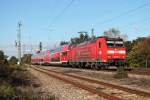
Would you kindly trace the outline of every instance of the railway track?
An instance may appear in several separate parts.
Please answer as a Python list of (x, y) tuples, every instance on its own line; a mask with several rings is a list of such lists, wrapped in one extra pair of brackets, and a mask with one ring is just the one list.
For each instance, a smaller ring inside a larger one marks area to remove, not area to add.
[[(113, 88), (124, 91), (131, 93), (136, 94), (141, 96), (150, 97), (150, 93), (138, 90), (136, 90), (129, 88), (125, 87), (112, 84), (104, 82), (98, 80), (90, 79), (88, 78), (75, 75), (67, 74), (61, 72), (53, 71), (55, 70), (44, 69), (49, 71), (52, 72), (57, 73), (71, 77), (83, 80), (93, 83), (95, 83), (101, 85), (102, 85)], [(41, 69), (43, 69), (42, 67)]]
[[(150, 75), (150, 68), (125, 68), (125, 71), (129, 73), (130, 74), (143, 75)], [(108, 69), (104, 69), (101, 71), (109, 72), (113, 72), (117, 71), (117, 68), (110, 68)]]
[[(129, 74), (135, 74), (135, 75), (150, 75), (150, 68), (125, 68), (125, 71), (128, 72)], [(96, 71), (113, 72), (117, 71), (117, 68), (100, 69)], [(94, 70), (90, 68), (83, 68), (87, 70)], [(57, 66), (57, 67), (60, 67), (60, 66)], [(75, 68), (75, 69), (78, 69), (78, 68)], [(44, 65), (43, 65), (44, 66)], [(56, 66), (56, 65), (55, 66)], [(62, 66), (61, 67), (62, 67)], [(66, 67), (66, 66), (65, 66)], [(69, 68), (70, 68), (70, 67)], [(71, 67), (72, 68), (72, 67)], [(96, 70), (96, 69), (95, 70)]]
[[(138, 69), (131, 68), (127, 68), (124, 70), (130, 74), (141, 75), (150, 75), (150, 68), (136, 68)], [(99, 71), (103, 71), (108, 72), (114, 72), (118, 70), (115, 68), (113, 69), (104, 69)]]
[(38, 71), (46, 74), (50, 76), (63, 81), (70, 84), (74, 85), (76, 87), (80, 88), (89, 92), (93, 94), (96, 94), (101, 97), (105, 98), (109, 100), (123, 100), (120, 98), (115, 96), (105, 93), (93, 88), (93, 87), (86, 85), (84, 85), (78, 82), (73, 81), (69, 79), (69, 80), (63, 77), (63, 75), (59, 76), (58, 74), (61, 74), (58, 72), (56, 72), (44, 69), (37, 67), (39, 68), (35, 67), (31, 67), (34, 69)]
[(90, 79), (88, 78), (75, 75), (66, 74), (61, 72), (53, 71), (55, 70), (44, 69), (40, 67), (36, 68), (37, 67), (32, 67), (37, 70), (45, 73), (49, 75), (64, 81), (68, 83), (72, 84), (78, 87), (93, 93), (108, 99), (112, 100), (113, 97), (114, 99), (114, 100), (118, 99), (117, 100), (121, 99), (120, 98), (112, 96), (113, 95), (108, 94), (98, 91), (97, 90), (87, 86), (83, 85), (82, 84), (67, 80), (68, 79), (63, 79), (62, 77), (56, 76), (50, 73), (52, 73), (59, 74), (63, 76), (63, 75), (74, 78), (90, 82), (90, 83), (94, 83), (108, 87), (124, 91), (129, 93), (138, 95), (146, 97), (149, 97), (150, 99), (150, 93), (142, 91), (132, 89), (125, 87), (112, 84), (103, 82), (101, 81)]
[(133, 74), (142, 75), (150, 75), (150, 68), (135, 68), (137, 69), (132, 69), (129, 73)]

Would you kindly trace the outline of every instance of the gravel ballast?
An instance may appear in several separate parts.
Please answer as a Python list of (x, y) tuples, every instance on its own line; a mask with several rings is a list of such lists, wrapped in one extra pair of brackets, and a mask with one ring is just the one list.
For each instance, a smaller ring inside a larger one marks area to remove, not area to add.
[(62, 81), (51, 77), (43, 73), (41, 73), (37, 71), (30, 68), (29, 70), (32, 75), (38, 78), (41, 83), (42, 83), (42, 87), (43, 87), (42, 91), (53, 94), (58, 100), (92, 100), (90, 99), (95, 100), (104, 100), (104, 98), (100, 97), (82, 89), (75, 87)]
[[(62, 100), (62, 98), (66, 100), (92, 100), (90, 99), (95, 100), (99, 100), (103, 99), (99, 97), (96, 95), (91, 94), (93, 93), (88, 93), (87, 91), (77, 88), (71, 85), (57, 79), (51, 77), (47, 75), (45, 75), (49, 78), (56, 81), (57, 82), (52, 83), (54, 84), (57, 83), (58, 87), (57, 85), (56, 87), (51, 89), (50, 86), (45, 86), (49, 88), (46, 89), (49, 89), (53, 93), (60, 99), (61, 98)], [(122, 91), (110, 88), (101, 86), (100, 87), (95, 84), (90, 84), (85, 82), (81, 80), (74, 80), (77, 81), (80, 83), (82, 83), (86, 85), (90, 85), (96, 87), (100, 91), (105, 92), (112, 95), (118, 96), (118, 97), (123, 99), (124, 100), (149, 100), (149, 99), (144, 97), (133, 94), (132, 94)], [(101, 76), (100, 74), (100, 77), (96, 77), (99, 73), (97, 71), (93, 71), (81, 69), (64, 68), (58, 67), (45, 67), (43, 68), (50, 69), (61, 72), (69, 74), (75, 74), (88, 77), (96, 79), (102, 79), (103, 81), (108, 78), (108, 79), (111, 77), (107, 78), (102, 76), (104, 75)], [(80, 95), (81, 96), (76, 96), (76, 95)], [(67, 94), (67, 98), (63, 98), (66, 97)], [(46, 85), (48, 84), (43, 83)], [(67, 78), (68, 80), (70, 79), (68, 78)], [(109, 82), (110, 81), (112, 80), (109, 80)], [(62, 83), (61, 85), (59, 84)], [(62, 93), (64, 92), (65, 94)], [(111, 76), (111, 74), (109, 75)], [(62, 86), (63, 85), (65, 86)], [(61, 88), (58, 88), (59, 87)]]
[(91, 78), (100, 80), (105, 82), (112, 83), (124, 86), (131, 88), (140, 90), (148, 92), (150, 91), (150, 79), (146, 79), (139, 75), (128, 75), (133, 77), (131, 77), (122, 79), (117, 79), (112, 76), (116, 73), (113, 72), (99, 71), (85, 69), (71, 68), (57, 67), (49, 66), (45, 66), (47, 67), (41, 66), (47, 69), (51, 69), (57, 71), (58, 71), (69, 74), (76, 74), (82, 76), (89, 77)]

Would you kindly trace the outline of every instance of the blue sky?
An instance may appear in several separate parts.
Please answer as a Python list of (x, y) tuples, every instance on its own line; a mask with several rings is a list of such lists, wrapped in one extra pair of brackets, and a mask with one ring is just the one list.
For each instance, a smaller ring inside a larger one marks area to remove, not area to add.
[[(107, 20), (108, 20), (123, 13), (135, 8), (139, 6), (150, 2), (149, 0), (75, 0), (69, 8), (51, 25), (52, 22), (55, 18), (72, 0), (0, 0), (0, 35), (1, 33), (0, 42), (0, 49), (4, 50), (6, 54), (11, 56), (16, 54), (16, 49), (14, 46), (14, 42), (17, 38), (17, 22), (20, 21), (22, 22), (22, 41), (25, 45), (24, 52), (31, 51), (31, 44), (33, 48), (33, 52), (37, 48), (40, 40), (45, 48), (50, 48), (55, 46), (53, 45), (58, 45), (59, 41), (64, 40), (68, 40), (72, 37), (77, 36), (79, 31), (86, 31), (90, 33), (91, 28), (95, 28), (95, 35), (99, 36), (103, 35), (104, 31), (112, 27), (117, 28), (123, 33), (128, 35), (129, 40), (135, 39), (140, 36), (149, 36), (150, 34), (149, 25), (150, 27), (150, 5), (148, 5), (131, 13), (127, 14), (108, 22)], [(107, 22), (103, 23), (105, 20)]]

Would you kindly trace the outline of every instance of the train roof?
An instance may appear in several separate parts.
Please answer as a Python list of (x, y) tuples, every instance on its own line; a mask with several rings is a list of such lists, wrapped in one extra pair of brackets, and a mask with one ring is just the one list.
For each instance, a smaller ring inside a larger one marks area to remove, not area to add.
[(95, 41), (99, 38), (106, 38), (104, 39), (108, 40), (112, 41), (110, 40), (117, 41), (123, 41), (123, 39), (119, 37), (117, 38), (112, 38), (105, 36), (101, 36), (99, 37), (95, 37), (97, 38), (87, 41), (83, 42), (79, 44), (73, 46), (81, 46), (86, 45), (90, 43), (97, 42)]
[(101, 36), (96, 38), (106, 38), (106, 40), (123, 40), (123, 39), (119, 37), (115, 38), (111, 38), (107, 36)]
[(54, 49), (52, 49), (51, 48), (50, 53), (60, 52), (64, 51), (69, 50), (69, 45), (65, 45), (58, 47)]
[(51, 48), (50, 53), (58, 52), (62, 50), (62, 47), (58, 47), (54, 49), (52, 49)]
[(49, 50), (46, 50), (42, 51), (37, 53), (37, 52), (31, 55), (34, 56), (39, 56), (44, 54), (48, 52), (49, 52)]

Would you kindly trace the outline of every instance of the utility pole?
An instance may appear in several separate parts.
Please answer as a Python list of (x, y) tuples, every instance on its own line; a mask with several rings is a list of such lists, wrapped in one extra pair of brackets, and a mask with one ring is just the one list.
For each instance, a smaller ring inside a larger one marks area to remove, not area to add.
[(94, 35), (94, 27), (93, 29), (92, 27), (91, 32), (92, 38)]
[(22, 46), (22, 54), (23, 56), (26, 52), (26, 45), (24, 43)]
[(22, 26), (21, 22), (18, 22), (18, 26), (16, 27), (18, 27), (17, 34), (17, 42), (18, 54), (18, 65), (22, 64), (21, 63), (21, 26)]
[(30, 46), (29, 44), (29, 49), (28, 49), (31, 54), (32, 54), (33, 48), (31, 40), (31, 36), (29, 34), (29, 42)]
[(94, 28), (92, 28), (91, 31), (91, 38), (93, 41), (96, 37), (94, 35)]

